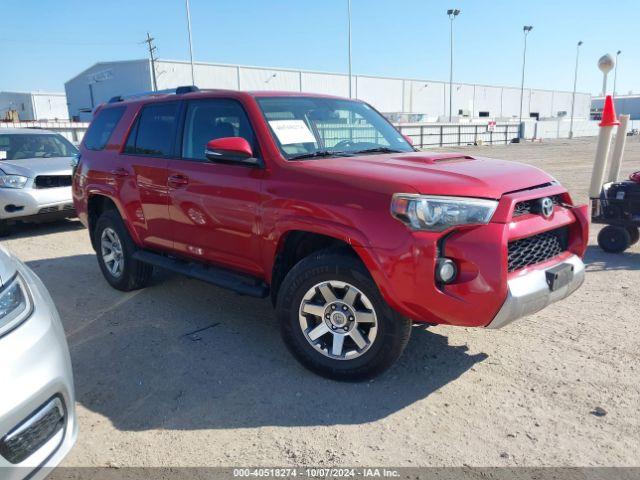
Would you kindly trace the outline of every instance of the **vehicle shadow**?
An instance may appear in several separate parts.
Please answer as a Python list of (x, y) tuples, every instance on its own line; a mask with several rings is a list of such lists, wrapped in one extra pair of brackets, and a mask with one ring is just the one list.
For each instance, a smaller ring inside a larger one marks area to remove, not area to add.
[(640, 252), (634, 250), (635, 246), (624, 252), (619, 254), (605, 252), (596, 245), (589, 245), (584, 259), (587, 266), (586, 267), (587, 272), (591, 272), (613, 270), (640, 270)]
[(58, 307), (69, 340), (78, 403), (106, 417), (120, 430), (177, 429), (218, 429), (269, 426), (360, 424), (383, 418), (427, 397), (435, 391), (458, 378), (473, 366), (488, 357), (485, 353), (469, 354), (465, 346), (449, 346), (447, 338), (420, 327), (414, 329), (411, 341), (399, 362), (381, 377), (365, 383), (341, 383), (319, 377), (302, 368), (287, 351), (281, 340), (270, 301), (243, 297), (198, 281), (162, 272), (154, 285), (144, 290), (124, 294), (111, 289), (101, 276), (94, 255), (76, 256), (28, 262), (45, 283)]
[(62, 219), (49, 222), (27, 223), (17, 222), (10, 227), (10, 232), (8, 236), (1, 238), (9, 240), (22, 238), (33, 237), (55, 233), (65, 232), (83, 229), (84, 227), (80, 221), (76, 218), (72, 218), (68, 219)]

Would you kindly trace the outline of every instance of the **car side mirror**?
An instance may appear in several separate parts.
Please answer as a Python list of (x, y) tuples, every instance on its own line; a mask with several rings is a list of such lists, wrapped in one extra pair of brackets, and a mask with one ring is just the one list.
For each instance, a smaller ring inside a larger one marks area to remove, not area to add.
[(205, 151), (205, 155), (207, 159), (213, 162), (226, 163), (235, 163), (250, 166), (259, 166), (258, 158), (254, 158), (252, 147), (243, 137), (225, 137), (212, 140), (207, 143)]

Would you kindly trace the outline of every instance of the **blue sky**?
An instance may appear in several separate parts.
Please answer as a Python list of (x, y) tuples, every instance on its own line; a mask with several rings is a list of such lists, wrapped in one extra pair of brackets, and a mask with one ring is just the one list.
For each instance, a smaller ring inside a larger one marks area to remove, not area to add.
[[(540, 88), (572, 90), (576, 41), (583, 40), (578, 90), (594, 93), (600, 92), (602, 77), (596, 66), (597, 59), (603, 54), (621, 49), (617, 89), (619, 93), (640, 92), (640, 51), (638, 47), (638, 0), (617, 0), (609, 3), (592, 0), (450, 0), (352, 0), (353, 18), (353, 73), (436, 80), (449, 80), (449, 23), (444, 11), (455, 6), (463, 11), (454, 23), (456, 35), (454, 81), (519, 86), (522, 60), (522, 25), (534, 25), (528, 41), (526, 86)], [(0, 0), (3, 22), (0, 30), (1, 90), (63, 90), (64, 82), (97, 61), (143, 58), (148, 54), (142, 41), (149, 30), (156, 38), (159, 57), (167, 59), (188, 59), (184, 0)], [(342, 72), (347, 71), (346, 30), (346, 0), (191, 0), (195, 60)]]

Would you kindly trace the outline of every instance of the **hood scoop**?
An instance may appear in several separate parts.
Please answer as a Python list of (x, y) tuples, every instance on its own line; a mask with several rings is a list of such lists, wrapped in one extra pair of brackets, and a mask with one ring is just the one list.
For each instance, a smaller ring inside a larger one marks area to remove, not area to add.
[(417, 155), (413, 154), (410, 156), (398, 156), (392, 157), (391, 161), (397, 160), (398, 161), (404, 161), (409, 160), (426, 164), (435, 164), (454, 163), (467, 162), (471, 160), (476, 160), (474, 157), (457, 153), (442, 153), (438, 154), (429, 154)]

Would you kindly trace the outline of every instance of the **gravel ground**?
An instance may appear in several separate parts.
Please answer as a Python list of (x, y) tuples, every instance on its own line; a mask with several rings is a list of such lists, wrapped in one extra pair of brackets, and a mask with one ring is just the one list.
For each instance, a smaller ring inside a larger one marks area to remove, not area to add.
[[(41, 276), (57, 304), (67, 332), (76, 379), (80, 437), (64, 466), (292, 466), (296, 465), (347, 466), (640, 466), (639, 306), (640, 252), (638, 244), (622, 255), (605, 254), (595, 246), (596, 226), (593, 230), (587, 255), (588, 273), (584, 287), (567, 300), (497, 332), (453, 327), (416, 328), (404, 356), (389, 372), (372, 382), (357, 384), (336, 383), (311, 374), (294, 362), (281, 342), (269, 301), (246, 298), (179, 275), (160, 274), (151, 288), (126, 294), (110, 289), (100, 274), (86, 231), (75, 220), (44, 226), (24, 226), (4, 243)], [(585, 201), (595, 143), (594, 139), (462, 149), (467, 153), (517, 160), (543, 167), (566, 185), (579, 201)], [(633, 137), (628, 144), (624, 171), (640, 170), (640, 141)]]

